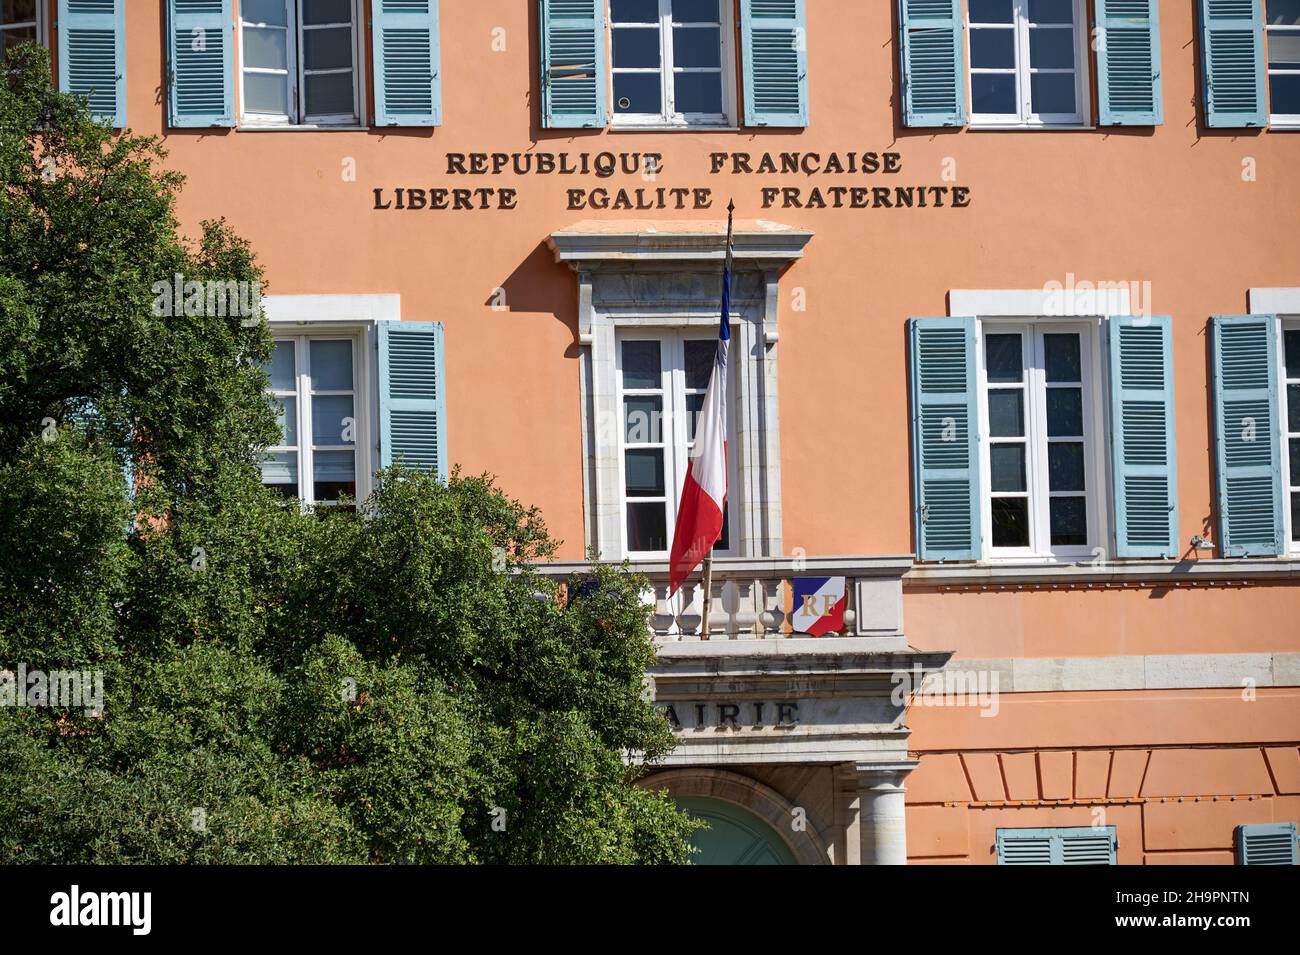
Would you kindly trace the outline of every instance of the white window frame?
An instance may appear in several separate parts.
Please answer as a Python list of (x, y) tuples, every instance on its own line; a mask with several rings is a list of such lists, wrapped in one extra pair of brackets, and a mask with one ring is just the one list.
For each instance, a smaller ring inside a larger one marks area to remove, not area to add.
[[(1275, 75), (1300, 75), (1300, 69), (1276, 69), (1269, 65), (1267, 47), (1270, 37), (1275, 34), (1290, 33), (1300, 37), (1300, 25), (1269, 25), (1267, 12), (1268, 0), (1265, 0), (1264, 8), (1265, 34), (1265, 56), (1266, 78)], [(1269, 122), (1271, 127), (1300, 128), (1300, 114), (1270, 113)]]
[[(1029, 51), (1030, 29), (1027, 17), (1029, 0), (1012, 0), (1015, 24), (1011, 27), (971, 23), (967, 12), (966, 49), (966, 69), (968, 86), (976, 73), (1014, 73), (1016, 80), (1018, 114), (978, 113), (973, 111), (973, 89), (970, 122), (972, 126), (1034, 129), (1084, 126), (1090, 122), (1091, 111), (1089, 72), (1089, 34), (1085, 0), (1072, 0), (1075, 41), (1076, 114), (1037, 114), (1033, 112), (1030, 76), (1036, 71), (1029, 66)], [(1015, 69), (1011, 70), (973, 67), (971, 56), (972, 35), (976, 30), (1010, 30), (1014, 33)], [(1049, 70), (1045, 72), (1065, 72), (1061, 70)], [(1052, 29), (1051, 25), (1038, 28)]]
[[(735, 125), (736, 105), (736, 69), (734, 0), (719, 0), (721, 55), (722, 112), (717, 114), (695, 113), (680, 113), (674, 108), (672, 9), (670, 0), (658, 0), (660, 11), (658, 29), (660, 36), (660, 65), (657, 70), (650, 68), (615, 68), (613, 60), (613, 33), (615, 29), (655, 29), (649, 24), (615, 24), (612, 18), (612, 7), (608, 18), (609, 48), (609, 94), (611, 126), (621, 128), (727, 128)], [(617, 113), (613, 81), (616, 73), (639, 73), (659, 72), (661, 79), (661, 113)], [(712, 68), (683, 68), (682, 72), (713, 72)]]
[(1279, 414), (1282, 445), (1281, 464), (1281, 479), (1283, 494), (1282, 506), (1285, 552), (1288, 556), (1300, 557), (1300, 540), (1294, 539), (1291, 502), (1293, 492), (1300, 492), (1300, 483), (1291, 483), (1291, 438), (1300, 439), (1300, 431), (1292, 432), (1289, 425), (1288, 384), (1300, 384), (1300, 378), (1288, 378), (1285, 360), (1285, 331), (1300, 332), (1300, 314), (1280, 315), (1280, 323), (1277, 343), (1280, 405)]
[[(687, 340), (717, 340), (717, 327), (715, 323), (711, 336), (707, 327), (666, 328), (629, 327), (619, 329), (616, 335), (615, 362), (616, 384), (614, 421), (618, 437), (618, 489), (621, 515), (621, 555), (634, 560), (663, 560), (670, 556), (674, 528), (691, 447), (687, 442), (687, 428), (684, 344)], [(627, 444), (624, 410), (624, 395), (648, 394), (654, 391), (663, 395), (663, 418), (660, 437), (664, 452), (664, 481), (666, 496), (666, 549), (662, 551), (634, 551), (629, 549), (627, 530), (627, 507), (630, 501), (655, 501), (659, 498), (627, 498), (625, 450), (657, 446), (661, 444)], [(661, 389), (625, 389), (623, 373), (623, 342), (652, 340), (660, 343)], [(734, 503), (736, 495), (729, 491), (727, 499), (728, 548), (714, 550), (715, 557), (736, 556), (738, 529)], [(737, 373), (735, 361), (728, 361), (728, 434), (735, 434)], [(738, 487), (736, 454), (731, 451), (727, 460), (729, 489)], [(730, 440), (729, 451), (736, 443)]]
[[(46, 14), (47, 0), (37, 0), (34, 12), (34, 20), (27, 20), (6, 24), (0, 24), (0, 34), (9, 30), (20, 29), (35, 26), (36, 42), (48, 47), (48, 38), (46, 20)], [(3, 37), (0, 37), (0, 51), (3, 50)]]
[(363, 75), (366, 71), (364, 19), (361, 15), (361, 0), (350, 0), (352, 43), (353, 110), (348, 114), (307, 115), (306, 110), (304, 79), (308, 72), (315, 74), (340, 73), (346, 70), (306, 70), (301, 52), (304, 46), (303, 37), (305, 31), (339, 26), (343, 23), (304, 25), (299, 0), (282, 0), (286, 15), (286, 57), (289, 85), (290, 113), (259, 113), (246, 110), (244, 104), (244, 76), (246, 72), (277, 74), (281, 71), (245, 66), (243, 54), (244, 28), (249, 27), (264, 27), (270, 25), (244, 19), (242, 3), (239, 13), (238, 29), (240, 124), (244, 128), (290, 129), (354, 128), (365, 123), (364, 108), (366, 92)]

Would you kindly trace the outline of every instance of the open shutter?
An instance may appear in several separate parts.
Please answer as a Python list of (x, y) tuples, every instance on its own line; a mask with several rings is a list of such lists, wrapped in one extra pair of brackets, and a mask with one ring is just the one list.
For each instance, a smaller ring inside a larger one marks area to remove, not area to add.
[(1248, 315), (1240, 316), (1217, 316), (1212, 319), (1216, 476), (1220, 552), (1224, 557), (1274, 555), (1283, 553), (1281, 443), (1278, 432), (1277, 317), (1272, 315)]
[(962, 5), (961, 0), (900, 0), (900, 29), (902, 117), (905, 125), (912, 127), (963, 126), (966, 121), (966, 82), (965, 78)]
[(1200, 0), (1203, 91), (1207, 126), (1228, 128), (1261, 127), (1266, 125), (1262, 0)]
[(803, 127), (808, 126), (807, 45), (805, 0), (741, 0), (741, 30), (745, 112), (744, 122), (746, 126)]
[(1160, 125), (1163, 120), (1161, 84), (1160, 41), (1158, 0), (1096, 0), (1095, 19), (1100, 38), (1097, 46), (1099, 109), (1099, 124), (1104, 125)]
[(375, 126), (436, 126), (442, 123), (442, 110), (438, 0), (374, 0), (372, 8), (372, 33), (376, 115)]
[(1117, 840), (1115, 826), (1099, 827), (1071, 827), (1048, 829), (998, 829), (996, 835), (997, 863), (1003, 865), (1116, 865)]
[(233, 127), (235, 123), (234, 96), (234, 28), (232, 0), (168, 0), (169, 124), (173, 127)]
[(381, 466), (387, 467), (399, 461), (409, 468), (434, 473), (445, 482), (447, 475), (442, 323), (432, 322), (382, 322), (378, 324), (380, 435)]
[(549, 128), (600, 128), (606, 125), (606, 76), (605, 0), (540, 0), (542, 91), (542, 126)]
[(975, 318), (912, 318), (909, 323), (913, 457), (913, 499), (916, 507), (914, 529), (919, 560), (974, 560), (980, 556), (980, 516), (977, 396), (975, 369)]
[(126, 128), (125, 37), (125, 0), (58, 0), (58, 45), (60, 90), (88, 97), (92, 113), (96, 119), (109, 119), (115, 128)]
[(1109, 342), (1111, 401), (1112, 474), (1116, 519), (1116, 557), (1175, 557), (1178, 553), (1177, 495), (1173, 381), (1171, 355), (1171, 319), (1167, 316), (1120, 316), (1109, 319)]
[(1280, 823), (1250, 824), (1238, 826), (1235, 833), (1238, 865), (1300, 865), (1297, 846), (1297, 824), (1293, 822)]

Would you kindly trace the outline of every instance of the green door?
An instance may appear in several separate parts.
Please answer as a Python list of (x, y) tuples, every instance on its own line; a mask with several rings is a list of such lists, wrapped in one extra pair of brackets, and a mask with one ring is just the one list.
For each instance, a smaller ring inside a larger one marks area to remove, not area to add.
[(709, 829), (696, 831), (691, 840), (692, 845), (697, 851), (693, 858), (695, 865), (794, 865), (796, 861), (791, 851), (771, 826), (750, 811), (734, 804), (707, 797), (683, 797), (676, 800), (680, 808), (709, 824)]

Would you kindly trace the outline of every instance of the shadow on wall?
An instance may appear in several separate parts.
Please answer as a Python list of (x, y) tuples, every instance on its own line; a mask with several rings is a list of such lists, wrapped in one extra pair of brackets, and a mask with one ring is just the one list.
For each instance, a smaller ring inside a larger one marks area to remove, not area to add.
[(553, 252), (543, 239), (485, 299), (484, 304), (496, 312), (549, 313), (572, 333), (572, 342), (565, 352), (564, 358), (577, 358), (579, 354), (576, 276), (571, 269), (555, 261)]

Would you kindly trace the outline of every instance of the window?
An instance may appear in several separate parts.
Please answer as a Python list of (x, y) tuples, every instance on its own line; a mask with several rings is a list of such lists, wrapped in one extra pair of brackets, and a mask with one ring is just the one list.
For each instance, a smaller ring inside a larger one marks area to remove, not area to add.
[(1275, 125), (1300, 127), (1300, 0), (1266, 0), (1265, 10), (1268, 78), (1270, 105), (1270, 124)]
[(1114, 826), (1068, 827), (1042, 829), (996, 829), (997, 861), (999, 865), (1115, 865), (1117, 849), (1116, 830)]
[(356, 124), (359, 116), (359, 101), (354, 0), (244, 0), (240, 3), (242, 66), (241, 72), (242, 110), (244, 122), (256, 125), (311, 125)]
[(729, 64), (729, 0), (610, 0), (611, 66), (615, 125), (725, 125), (730, 123), (731, 75)]
[(269, 448), (261, 466), (263, 483), (307, 504), (334, 503), (342, 496), (358, 497), (357, 466), (357, 447), (366, 445), (359, 439), (366, 419), (356, 399), (363, 391), (357, 387), (358, 342), (354, 337), (277, 337), (269, 366), (270, 392), (282, 431), (282, 442)]
[(1236, 827), (1235, 844), (1238, 865), (1300, 865), (1300, 854), (1297, 850), (1297, 824), (1293, 822), (1248, 824)]
[(987, 436), (984, 467), (989, 480), (980, 483), (989, 489), (984, 504), (990, 556), (1022, 557), (1043, 556), (1079, 557), (1088, 555), (1097, 539), (1096, 480), (1092, 459), (1096, 441), (1091, 419), (1092, 385), (1088, 327), (1055, 324), (1021, 325), (986, 320), (982, 325), (981, 403)]
[(1286, 433), (1284, 479), (1284, 511), (1289, 514), (1288, 550), (1300, 552), (1300, 322), (1286, 321), (1283, 326), (1284, 366), (1284, 409), (1283, 418)]
[(40, 42), (42, 38), (41, 7), (44, 3), (37, 0), (1, 0), (0, 5), (0, 32), (4, 52), (21, 42)]
[[(717, 335), (664, 333), (650, 337), (625, 333), (618, 348), (618, 369), (623, 506), (625, 514), (625, 554), (635, 557), (666, 557), (669, 551), (679, 497), (717, 348)], [(715, 552), (730, 552), (730, 513), (733, 496), (729, 494), (721, 539), (715, 547)], [(736, 487), (734, 455), (729, 455), (729, 486)]]
[(978, 124), (1032, 126), (1063, 125), (1084, 123), (1086, 42), (1082, 0), (969, 0), (969, 51), (972, 122)]

